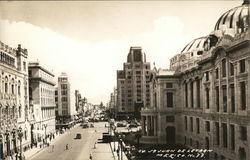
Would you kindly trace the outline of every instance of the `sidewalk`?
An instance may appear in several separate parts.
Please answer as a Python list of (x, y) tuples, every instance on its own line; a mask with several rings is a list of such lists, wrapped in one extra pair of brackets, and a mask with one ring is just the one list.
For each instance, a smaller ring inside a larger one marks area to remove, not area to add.
[(115, 142), (110, 142), (110, 146), (111, 150), (113, 153), (114, 158), (115, 160), (119, 160), (120, 159), (121, 160), (121, 156), (122, 158), (122, 160), (129, 160), (128, 159), (126, 155), (125, 156), (124, 150), (121, 154), (121, 149), (119, 146), (120, 150), (119, 155), (119, 158), (117, 153), (118, 145), (119, 145), (117, 141)]
[(96, 148), (93, 148), (93, 150), (92, 154), (93, 160), (110, 160), (114, 159), (115, 160), (113, 155), (112, 152), (111, 148), (109, 143), (97, 143), (96, 146)]
[[(38, 146), (24, 152), (24, 155), (26, 159), (29, 159), (33, 156), (41, 151), (47, 147), (48, 146), (45, 146), (41, 148), (40, 149), (39, 145), (36, 145)], [(68, 132), (66, 131), (62, 134), (55, 135), (55, 139), (54, 139), (50, 141), (48, 139), (49, 144), (52, 145), (59, 139), (60, 139), (61, 136), (67, 134)], [(70, 129), (72, 129), (78, 125), (76, 125), (72, 128)]]

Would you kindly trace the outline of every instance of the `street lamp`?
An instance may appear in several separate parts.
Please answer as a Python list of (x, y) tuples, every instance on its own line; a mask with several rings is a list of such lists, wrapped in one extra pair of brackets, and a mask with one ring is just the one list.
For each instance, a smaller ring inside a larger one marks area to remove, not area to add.
[(20, 126), (18, 130), (18, 135), (20, 142), (20, 160), (22, 160), (22, 140), (23, 134), (22, 129)]

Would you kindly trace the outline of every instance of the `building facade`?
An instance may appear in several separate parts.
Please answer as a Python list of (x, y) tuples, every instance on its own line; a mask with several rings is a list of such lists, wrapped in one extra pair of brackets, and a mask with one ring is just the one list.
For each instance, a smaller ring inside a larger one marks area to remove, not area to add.
[(129, 53), (127, 57), (127, 61), (123, 66), (123, 70), (118, 70), (117, 73), (117, 101), (116, 116), (119, 117), (127, 118), (131, 117), (140, 118), (140, 112), (141, 108), (145, 107), (150, 105), (150, 89), (149, 85), (150, 73), (150, 63), (146, 61), (146, 54), (143, 52), (141, 47), (131, 47)]
[[(157, 70), (150, 83), (156, 83), (153, 89), (157, 91), (156, 98), (151, 97), (153, 102), (150, 108), (145, 108), (142, 112), (142, 126), (143, 130), (142, 143), (177, 143), (185, 146), (189, 148), (195, 148), (210, 149), (214, 151), (207, 155), (210, 159), (217, 160), (246, 160), (250, 159), (250, 81), (250, 60), (249, 1), (245, 0), (242, 5), (231, 9), (220, 17), (210, 35), (196, 39), (191, 42), (178, 54), (170, 60), (170, 68), (174, 73), (172, 76), (164, 77)], [(150, 133), (153, 122), (155, 126), (156, 131)], [(156, 117), (158, 122), (154, 123), (150, 117)], [(173, 91), (173, 97), (166, 94)], [(167, 105), (170, 101), (173, 107)], [(148, 140), (153, 139), (153, 141)]]
[(71, 93), (71, 88), (69, 78), (66, 73), (63, 72), (58, 78), (58, 85), (55, 92), (56, 108), (56, 119), (58, 124), (65, 124), (73, 120), (74, 119), (75, 109), (75, 103), (74, 98), (75, 100), (75, 94), (73, 93)]
[(29, 63), (28, 67), (29, 79), (29, 101), (34, 111), (34, 122), (31, 126), (31, 138), (32, 144), (36, 144), (39, 142), (43, 142), (43, 143), (47, 142), (47, 138), (51, 138), (52, 136), (55, 132), (55, 93), (54, 95), (55, 89), (54, 74), (53, 74), (41, 66), (38, 62), (33, 62), (35, 63)]
[(17, 49), (14, 49), (5, 44), (0, 41), (0, 69), (1, 73), (0, 77), (1, 81), (0, 86), (0, 159), (6, 158), (14, 153), (20, 153), (20, 149), (26, 148), (30, 145), (31, 141), (30, 130), (30, 123), (32, 120), (32, 114), (33, 109), (29, 107), (28, 82), (28, 68), (27, 61), (28, 53), (26, 49), (21, 48), (19, 44)]

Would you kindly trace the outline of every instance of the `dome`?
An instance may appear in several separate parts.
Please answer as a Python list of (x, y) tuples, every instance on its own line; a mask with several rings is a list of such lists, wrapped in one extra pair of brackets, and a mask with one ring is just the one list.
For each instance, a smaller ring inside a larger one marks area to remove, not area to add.
[(205, 43), (207, 39), (207, 37), (201, 37), (199, 38), (198, 38), (194, 40), (187, 44), (181, 52), (181, 54), (190, 53), (191, 53), (191, 57), (192, 55), (192, 53), (196, 51), (196, 52), (201, 51), (203, 51), (205, 46)]
[(239, 32), (244, 32), (249, 26), (249, 8), (250, 0), (244, 0), (244, 1), (242, 5), (229, 10), (230, 11), (225, 12), (218, 20), (215, 26), (214, 31), (220, 30), (224, 30), (231, 29), (236, 31), (239, 30)]

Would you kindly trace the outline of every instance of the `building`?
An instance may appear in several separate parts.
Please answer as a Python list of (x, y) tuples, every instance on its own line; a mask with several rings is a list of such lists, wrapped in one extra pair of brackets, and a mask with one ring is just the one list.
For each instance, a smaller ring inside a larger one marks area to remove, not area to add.
[(249, 6), (249, 0), (245, 0), (242, 5), (229, 10), (220, 17), (215, 25), (214, 31), (210, 34), (192, 41), (178, 54), (170, 60), (170, 69), (173, 73), (166, 76), (159, 70), (155, 70), (152, 77), (151, 84), (154, 90), (151, 94), (152, 101), (151, 106), (142, 110), (142, 129), (143, 135), (141, 139), (141, 143), (161, 143), (180, 144), (190, 148), (195, 148), (210, 149), (214, 151), (206, 155), (211, 159), (216, 160), (246, 160), (250, 159), (250, 88), (250, 57)]
[(0, 42), (0, 69), (1, 73), (0, 78), (1, 79), (0, 86), (0, 117), (0, 159), (6, 158), (14, 153), (20, 153), (20, 142), (22, 145), (21, 150), (23, 151), (29, 146), (31, 142), (30, 129), (30, 123), (32, 120), (33, 109), (29, 107), (28, 82), (28, 68), (27, 61), (28, 53), (26, 49), (21, 48), (19, 44), (17, 49), (14, 49), (4, 43)]
[(51, 138), (52, 136), (55, 132), (55, 93), (54, 95), (55, 89), (54, 74), (47, 70), (43, 67), (37, 62), (32, 62), (34, 63), (29, 63), (28, 67), (29, 79), (29, 101), (34, 111), (34, 122), (31, 126), (31, 140), (32, 144), (36, 144), (39, 142), (43, 142), (43, 143), (47, 142), (47, 138)]
[(55, 91), (56, 110), (56, 118), (57, 124), (67, 124), (72, 122), (74, 118), (75, 110), (75, 93), (71, 93), (71, 88), (69, 78), (66, 73), (63, 72), (58, 78), (58, 85)]
[(135, 118), (140, 119), (140, 112), (141, 108), (145, 107), (150, 105), (150, 89), (149, 85), (150, 73), (150, 63), (146, 61), (146, 54), (143, 52), (141, 47), (131, 47), (128, 54), (127, 58), (127, 62), (123, 64), (123, 70), (118, 70), (117, 73), (117, 102), (116, 115), (118, 119), (121, 118)]
[[(82, 104), (81, 100), (82, 100), (80, 92), (77, 90), (75, 90), (75, 104), (76, 108), (74, 109), (78, 112), (81, 111), (81, 104)], [(79, 109), (80, 109), (80, 110), (79, 111)]]

